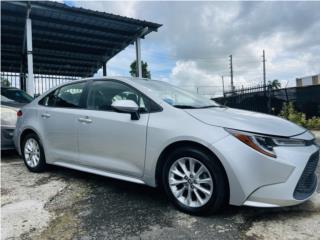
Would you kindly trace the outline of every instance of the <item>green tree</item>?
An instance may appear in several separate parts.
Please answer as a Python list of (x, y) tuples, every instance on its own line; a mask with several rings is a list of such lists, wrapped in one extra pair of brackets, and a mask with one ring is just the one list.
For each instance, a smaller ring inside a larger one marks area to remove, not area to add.
[(11, 86), (11, 84), (9, 80), (3, 77), (1, 77), (1, 86), (7, 87)]
[[(147, 62), (145, 62), (141, 61), (142, 71), (142, 76), (143, 78), (147, 78), (149, 79), (151, 78), (151, 74), (149, 70), (148, 71), (148, 66)], [(132, 62), (130, 66), (130, 72), (131, 76), (136, 77), (137, 77), (137, 72), (136, 70), (137, 64), (136, 60)]]
[(269, 86), (270, 84), (272, 88), (273, 89), (280, 89), (281, 87), (281, 82), (280, 84), (279, 80), (275, 79), (276, 80), (268, 81)]

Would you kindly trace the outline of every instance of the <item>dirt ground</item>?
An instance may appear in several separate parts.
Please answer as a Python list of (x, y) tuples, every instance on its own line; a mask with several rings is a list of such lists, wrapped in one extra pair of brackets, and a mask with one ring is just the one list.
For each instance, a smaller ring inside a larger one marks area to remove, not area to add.
[[(2, 152), (1, 167), (1, 239), (202, 239), (320, 239), (320, 190), (318, 186), (318, 192), (310, 201), (298, 206), (284, 208), (266, 209), (243, 207), (229, 207), (222, 213), (207, 217), (196, 217), (184, 214), (176, 210), (159, 190), (140, 185), (57, 167), (52, 167), (48, 172), (39, 174), (31, 173), (26, 169), (21, 159), (13, 152)], [(317, 173), (320, 177), (320, 170), (318, 166)]]

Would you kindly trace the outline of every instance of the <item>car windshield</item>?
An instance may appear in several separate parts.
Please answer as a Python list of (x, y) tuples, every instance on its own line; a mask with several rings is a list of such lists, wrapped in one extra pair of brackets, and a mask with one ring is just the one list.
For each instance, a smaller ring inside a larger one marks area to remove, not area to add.
[(1, 96), (7, 97), (6, 98), (14, 101), (20, 103), (28, 103), (32, 101), (33, 99), (32, 97), (23, 91), (19, 89), (13, 88), (1, 88)]
[(162, 100), (171, 105), (177, 108), (194, 109), (205, 108), (218, 107), (222, 106), (214, 101), (200, 95), (186, 91), (167, 83), (159, 81), (147, 80), (141, 80), (142, 84), (151, 91), (158, 95)]

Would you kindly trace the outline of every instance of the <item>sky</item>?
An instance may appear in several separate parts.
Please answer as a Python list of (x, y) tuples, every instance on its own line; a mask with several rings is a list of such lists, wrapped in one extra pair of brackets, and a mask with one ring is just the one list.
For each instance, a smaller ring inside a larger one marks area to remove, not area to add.
[[(283, 86), (294, 86), (296, 78), (320, 73), (320, 2), (195, 2), (133, 1), (127, 2), (115, 1), (65, 1), (66, 4), (159, 23), (163, 25), (158, 32), (149, 33), (141, 42), (142, 60), (147, 62), (153, 79), (166, 81), (189, 90), (196, 90), (204, 94), (219, 94), (222, 89), (222, 76), (224, 76), (224, 82), (226, 90), (230, 85), (229, 54), (233, 55), (234, 82), (237, 87), (261, 84), (263, 80), (262, 63), (262, 52), (264, 48), (266, 55), (266, 72), (267, 80), (279, 79)], [(135, 59), (135, 47), (131, 45), (108, 62), (108, 75), (117, 76), (128, 76), (131, 62)], [(101, 69), (96, 75), (102, 75)]]

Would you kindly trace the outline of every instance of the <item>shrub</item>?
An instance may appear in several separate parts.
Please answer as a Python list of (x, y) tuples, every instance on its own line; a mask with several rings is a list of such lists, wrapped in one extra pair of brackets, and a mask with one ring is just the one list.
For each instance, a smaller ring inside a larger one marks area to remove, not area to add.
[(307, 120), (307, 128), (309, 129), (320, 130), (320, 117), (312, 117), (312, 118)]
[(0, 85), (4, 87), (9, 87), (11, 85), (10, 81), (9, 81), (6, 79), (2, 77), (1, 76), (1, 81)]
[(284, 103), (281, 111), (279, 115), (279, 116), (287, 119), (297, 124), (306, 128), (316, 130), (320, 130), (320, 117), (313, 117), (309, 119), (307, 119), (305, 114), (301, 112), (298, 112), (294, 107), (293, 103), (291, 102), (287, 103)]

